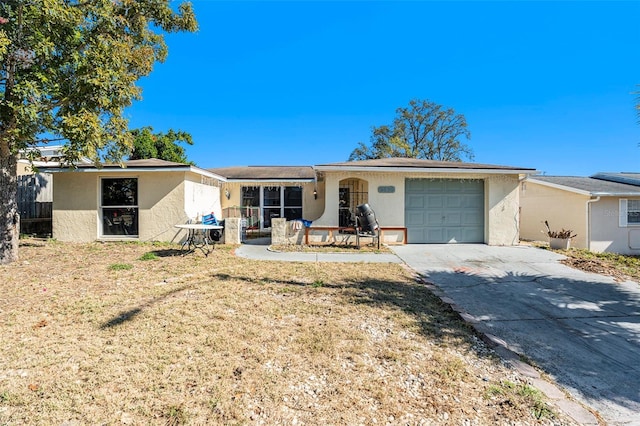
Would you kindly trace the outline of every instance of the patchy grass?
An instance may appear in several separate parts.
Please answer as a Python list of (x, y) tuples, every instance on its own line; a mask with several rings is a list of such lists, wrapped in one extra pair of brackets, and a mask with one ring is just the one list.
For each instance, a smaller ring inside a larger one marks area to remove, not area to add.
[[(550, 410), (540, 394), (526, 394), (527, 382), (503, 365), (460, 318), (398, 264), (332, 264), (261, 262), (234, 257), (232, 248), (218, 247), (207, 257), (197, 254), (179, 256), (178, 246), (110, 243), (76, 244), (25, 240), (21, 240), (20, 261), (0, 267), (0, 338), (0, 424), (139, 424), (162, 425), (203, 424), (520, 424), (573, 424)], [(135, 261), (151, 251), (159, 258), (149, 262)], [(132, 265), (130, 269), (109, 270), (115, 264)]]
[(502, 405), (520, 405), (525, 404), (533, 407), (533, 412), (536, 418), (540, 419), (553, 417), (553, 412), (548, 404), (544, 400), (544, 396), (540, 391), (525, 383), (516, 383), (509, 381), (505, 381), (489, 386), (486, 394), (488, 398)]
[(151, 260), (155, 260), (159, 259), (159, 258), (157, 254), (153, 252), (147, 252), (140, 256), (138, 260), (145, 261)]
[(631, 280), (640, 282), (640, 256), (621, 255), (613, 253), (594, 253), (584, 249), (571, 249), (569, 250), (560, 250), (559, 252), (569, 257), (563, 263), (581, 270), (612, 276), (618, 281)]
[(131, 270), (133, 267), (133, 265), (129, 263), (115, 263), (110, 265), (109, 265), (108, 269), (112, 271), (118, 271)]

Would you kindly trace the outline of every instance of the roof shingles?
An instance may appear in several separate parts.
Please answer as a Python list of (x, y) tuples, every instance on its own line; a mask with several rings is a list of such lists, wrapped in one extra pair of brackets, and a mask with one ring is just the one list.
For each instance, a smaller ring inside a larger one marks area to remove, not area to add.
[(562, 176), (536, 176), (531, 178), (532, 181), (538, 181), (546, 183), (565, 187), (588, 193), (594, 196), (611, 196), (640, 195), (640, 187), (638, 186), (615, 182), (599, 179), (592, 177)]
[(424, 159), (397, 157), (392, 158), (388, 158), (343, 162), (317, 165), (321, 167), (363, 167), (388, 168), (412, 168), (435, 169), (460, 169), (471, 170), (475, 169), (492, 170), (529, 170), (534, 173), (535, 169), (518, 167), (507, 166), (487, 164), (446, 161), (428, 160)]
[(286, 180), (311, 180), (315, 179), (315, 172), (311, 166), (239, 166), (235, 167), (228, 167), (207, 169), (213, 173), (222, 176), (228, 179), (249, 180), (273, 180), (277, 179)]

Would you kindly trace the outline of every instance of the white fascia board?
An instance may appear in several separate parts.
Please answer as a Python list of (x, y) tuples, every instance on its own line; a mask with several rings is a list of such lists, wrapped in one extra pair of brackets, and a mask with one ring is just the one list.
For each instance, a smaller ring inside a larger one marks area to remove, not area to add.
[(636, 192), (595, 192), (591, 193), (592, 196), (607, 197), (640, 197), (640, 191)]
[(194, 172), (195, 173), (200, 174), (207, 177), (214, 178), (222, 182), (226, 182), (227, 180), (226, 178), (220, 175), (211, 172), (207, 170), (192, 166), (190, 166), (190, 171)]
[(540, 173), (536, 170), (502, 169), (471, 169), (449, 168), (426, 168), (404, 167), (370, 167), (362, 166), (358, 167), (344, 166), (314, 166), (314, 170), (326, 172), (328, 171), (357, 172), (363, 172), (410, 173), (432, 173), (436, 174), (441, 173), (479, 174), (510, 174), (515, 175), (526, 174), (526, 175)]
[(281, 183), (285, 182), (298, 183), (310, 183), (316, 181), (312, 178), (298, 179), (286, 179), (281, 179), (226, 179), (225, 182), (230, 183), (257, 183), (255, 184), (264, 183)]
[(71, 172), (94, 173), (114, 173), (137, 172), (185, 172), (189, 171), (197, 174), (216, 179), (223, 182), (228, 181), (224, 177), (196, 167), (190, 166), (186, 167), (107, 167), (99, 168), (91, 167), (89, 168), (79, 167), (75, 169), (70, 168), (52, 167), (46, 168), (48, 167), (39, 168), (40, 172), (52, 173)]

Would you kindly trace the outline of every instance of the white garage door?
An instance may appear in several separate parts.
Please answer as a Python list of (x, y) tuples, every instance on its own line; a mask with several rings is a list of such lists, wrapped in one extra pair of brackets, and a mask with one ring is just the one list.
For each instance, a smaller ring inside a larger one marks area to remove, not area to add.
[(484, 239), (484, 180), (467, 179), (406, 179), (405, 186), (405, 224), (408, 234), (408, 243), (482, 243)]

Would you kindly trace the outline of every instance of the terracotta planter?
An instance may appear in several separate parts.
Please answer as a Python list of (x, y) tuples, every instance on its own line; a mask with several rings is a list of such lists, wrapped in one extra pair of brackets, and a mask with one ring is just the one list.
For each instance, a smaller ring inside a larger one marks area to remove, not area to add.
[(551, 250), (552, 249), (561, 249), (565, 250), (569, 249), (571, 240), (570, 238), (550, 238), (550, 242), (549, 242)]

